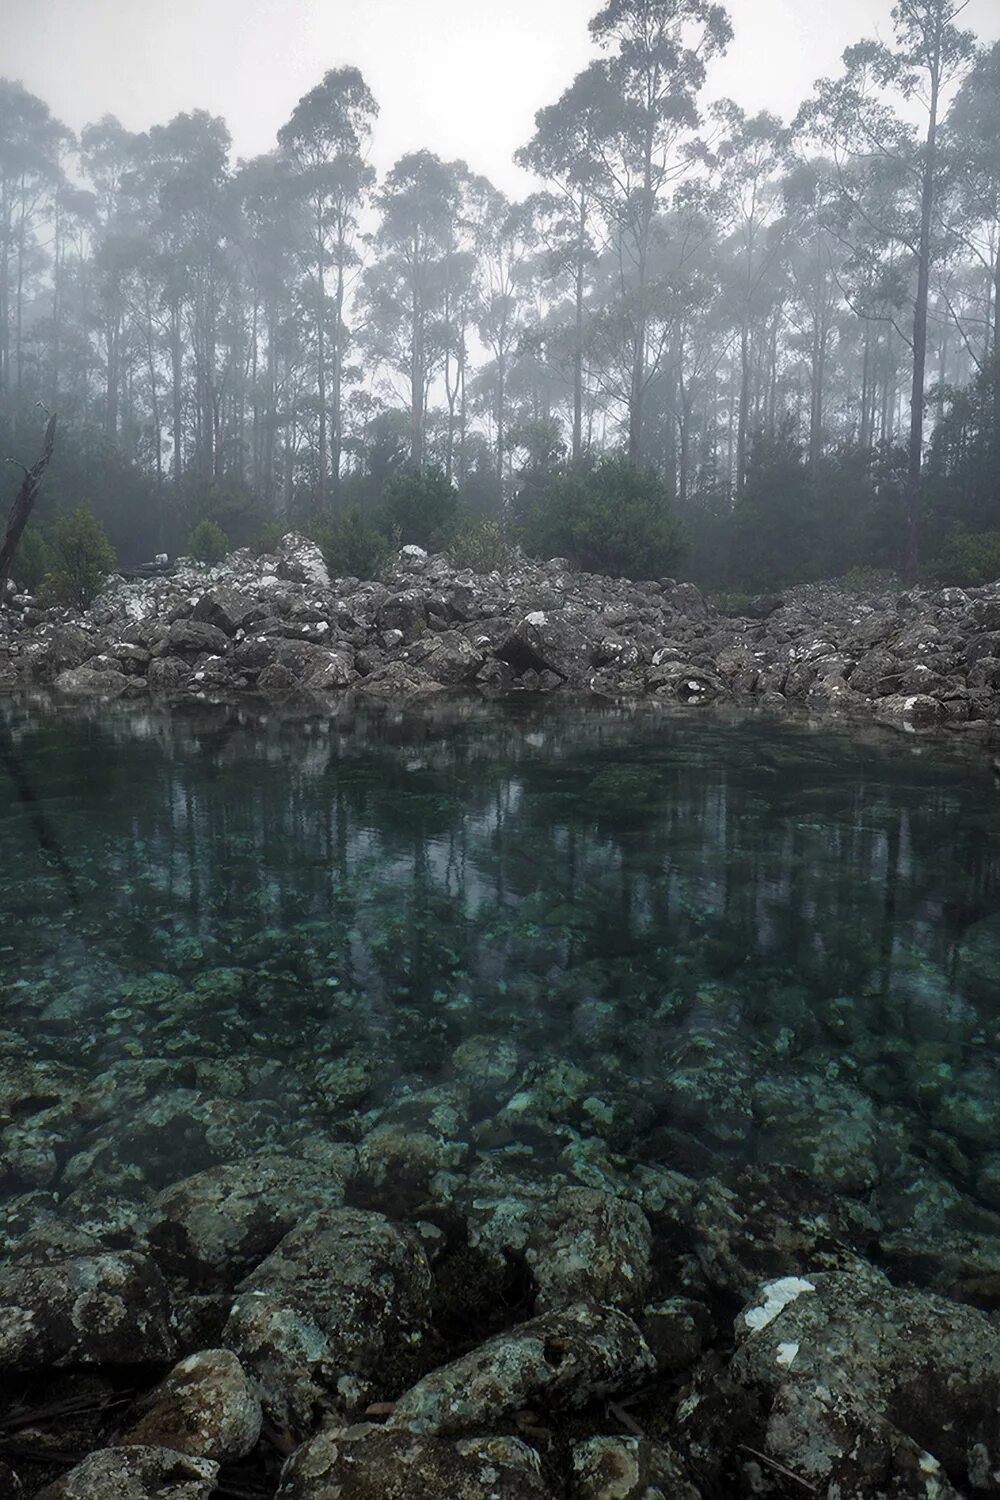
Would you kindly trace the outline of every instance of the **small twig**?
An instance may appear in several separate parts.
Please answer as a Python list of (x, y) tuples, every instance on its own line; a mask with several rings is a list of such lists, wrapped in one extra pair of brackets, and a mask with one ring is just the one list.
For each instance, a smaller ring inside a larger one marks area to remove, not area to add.
[(392, 1416), (395, 1410), (396, 1402), (376, 1402), (367, 1407), (364, 1414), (367, 1417), (388, 1417)]
[(642, 1428), (619, 1403), (612, 1401), (607, 1402), (609, 1412), (634, 1436), (643, 1439), (647, 1436)]
[(815, 1494), (819, 1493), (817, 1486), (797, 1475), (793, 1471), (769, 1456), (745, 1444), (740, 1443), (737, 1448), (752, 1455), (768, 1465), (774, 1470), (811, 1493)]

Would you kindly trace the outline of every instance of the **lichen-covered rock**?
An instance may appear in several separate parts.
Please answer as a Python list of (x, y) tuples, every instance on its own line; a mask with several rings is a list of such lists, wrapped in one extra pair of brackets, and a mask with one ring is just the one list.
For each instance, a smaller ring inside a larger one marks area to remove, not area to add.
[(323, 590), (330, 589), (330, 578), (320, 549), (315, 543), (296, 533), (288, 533), (280, 541), (277, 551), (277, 574), (279, 578)]
[(277, 1500), (551, 1500), (551, 1492), (540, 1476), (538, 1455), (524, 1443), (512, 1437), (481, 1437), (455, 1442), (361, 1425), (350, 1428), (326, 1430), (301, 1447), (283, 1468)]
[(142, 1399), (139, 1418), (122, 1437), (122, 1444), (162, 1447), (223, 1462), (239, 1459), (251, 1451), (259, 1439), (262, 1422), (261, 1404), (238, 1359), (227, 1349), (211, 1349), (194, 1353), (181, 1361), (152, 1393)]
[(253, 599), (235, 589), (222, 586), (208, 591), (198, 599), (191, 616), (193, 621), (206, 623), (223, 632), (227, 637), (235, 635), (238, 630), (246, 628), (260, 613), (260, 605)]
[(941, 702), (936, 698), (919, 693), (909, 695), (895, 694), (877, 700), (875, 715), (877, 722), (907, 731), (938, 727), (945, 717)]
[(680, 1460), (668, 1447), (633, 1436), (598, 1436), (576, 1445), (572, 1451), (569, 1500), (699, 1500), (699, 1493), (686, 1476)]
[(618, 1310), (593, 1304), (579, 1304), (559, 1312), (545, 1314), (497, 1336), (470, 1353), (424, 1377), (398, 1400), (388, 1428), (441, 1435), (459, 1435), (483, 1430), (537, 1401), (549, 1408), (581, 1408), (597, 1397), (612, 1395), (641, 1383), (655, 1369), (655, 1362), (635, 1322)]
[(186, 1456), (170, 1449), (146, 1446), (128, 1448), (104, 1449), (97, 1451), (37, 1495), (36, 1500), (210, 1500), (215, 1490), (220, 1465), (208, 1459)]
[(358, 1185), (376, 1205), (392, 1212), (396, 1207), (426, 1198), (433, 1178), (439, 1173), (456, 1171), (467, 1160), (470, 1150), (467, 1139), (467, 1097), (462, 1089), (452, 1086), (418, 1091), (397, 1101), (384, 1112), (373, 1129), (361, 1139), (358, 1150)]
[(337, 1207), (309, 1215), (242, 1283), (223, 1334), (223, 1343), (237, 1353), (259, 1385), (267, 1414), (282, 1429), (303, 1434), (310, 1429), (317, 1406), (352, 1412), (371, 1394), (376, 1378), (399, 1353), (419, 1341), (430, 1303), (431, 1277), (418, 1233), (395, 1225), (379, 1214)]
[(59, 672), (52, 685), (56, 691), (69, 695), (115, 698), (120, 696), (131, 686), (129, 676), (111, 667), (100, 667), (81, 666)]
[(460, 1200), (468, 1228), (470, 1245), (486, 1253), (499, 1271), (510, 1254), (523, 1255), (537, 1287), (536, 1311), (554, 1310), (582, 1301), (601, 1302), (633, 1310), (641, 1305), (650, 1280), (651, 1231), (647, 1220), (638, 1205), (606, 1192), (580, 1186), (519, 1183), (512, 1175), (494, 1175), (489, 1163), (473, 1174)]
[(734, 1379), (771, 1402), (763, 1449), (829, 1500), (860, 1500), (881, 1493), (902, 1497), (946, 1497), (968, 1489), (993, 1491), (1000, 1462), (1000, 1329), (989, 1315), (929, 1293), (894, 1287), (879, 1273), (870, 1268), (864, 1273), (827, 1273), (782, 1278), (764, 1285), (737, 1321), (738, 1347), (731, 1366)]
[(149, 1205), (145, 1232), (153, 1254), (166, 1272), (202, 1289), (229, 1287), (267, 1256), (291, 1229), (319, 1207), (340, 1205), (353, 1168), (353, 1152), (347, 1147), (332, 1145), (323, 1162), (305, 1161), (268, 1153), (253, 1154), (237, 1164), (222, 1166), (198, 1173), (163, 1190)]
[(145, 1256), (127, 1251), (80, 1256), (37, 1265), (15, 1262), (0, 1268), (0, 1370), (31, 1370), (53, 1365), (108, 1363), (127, 1365), (171, 1358), (176, 1344), (170, 1325), (167, 1288), (156, 1266)]

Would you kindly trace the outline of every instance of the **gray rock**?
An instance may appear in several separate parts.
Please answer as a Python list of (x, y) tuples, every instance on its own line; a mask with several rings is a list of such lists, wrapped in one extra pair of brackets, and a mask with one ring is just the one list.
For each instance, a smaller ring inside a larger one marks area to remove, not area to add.
[(601, 1436), (577, 1444), (572, 1450), (569, 1500), (699, 1500), (699, 1492), (690, 1482), (677, 1455), (663, 1445), (633, 1436)]
[(208, 653), (222, 655), (229, 649), (229, 636), (215, 625), (194, 619), (181, 619), (170, 626), (167, 639), (169, 650), (181, 656)]
[(512, 1437), (478, 1437), (452, 1443), (429, 1437), (361, 1425), (324, 1431), (300, 1448), (283, 1468), (277, 1500), (551, 1500), (551, 1492), (540, 1477), (538, 1456), (526, 1444)]
[(9, 1263), (0, 1269), (0, 1296), (5, 1312), (0, 1324), (0, 1369), (22, 1371), (67, 1364), (136, 1364), (171, 1358), (176, 1345), (170, 1325), (167, 1288), (156, 1266), (144, 1256), (126, 1251), (80, 1256), (40, 1265)]
[(238, 1359), (227, 1349), (208, 1349), (189, 1356), (176, 1365), (164, 1381), (141, 1401), (139, 1418), (123, 1436), (120, 1443), (130, 1446), (140, 1445), (164, 1448), (225, 1463), (241, 1458), (252, 1450), (260, 1437), (262, 1422), (261, 1404)]
[(353, 1171), (353, 1151), (333, 1144), (325, 1161), (315, 1162), (266, 1153), (249, 1156), (244, 1162), (210, 1169), (167, 1187), (149, 1205), (145, 1231), (153, 1255), (168, 1274), (182, 1279), (190, 1286), (208, 1290), (230, 1287), (269, 1254), (286, 1234), (318, 1207), (338, 1207), (343, 1201), (345, 1185)]
[(314, 543), (296, 533), (288, 533), (281, 540), (277, 549), (277, 574), (279, 578), (323, 590), (330, 590), (330, 579), (320, 548)]
[(642, 1383), (655, 1368), (655, 1362), (635, 1322), (617, 1310), (592, 1304), (580, 1304), (558, 1312), (545, 1314), (493, 1338), (474, 1351), (428, 1375), (397, 1401), (388, 1428), (440, 1435), (458, 1435), (480, 1431), (537, 1402), (551, 1409), (576, 1409), (601, 1396), (614, 1395)]
[(220, 1466), (211, 1460), (186, 1456), (165, 1448), (142, 1446), (130, 1448), (105, 1449), (95, 1452), (61, 1478), (38, 1493), (36, 1500), (212, 1500)]
[(1000, 1379), (1000, 1328), (988, 1315), (929, 1293), (893, 1287), (884, 1276), (870, 1268), (857, 1274), (826, 1273), (778, 1279), (763, 1286), (737, 1321), (737, 1350), (732, 1362), (733, 1378), (771, 1403), (763, 1444), (765, 1451), (830, 1500), (863, 1500), (876, 1494), (917, 1497), (958, 1495), (947, 1476), (964, 1476), (961, 1482), (976, 1490), (1000, 1465), (1000, 1436), (996, 1416)]
[(281, 1429), (302, 1434), (311, 1430), (316, 1408), (328, 1407), (343, 1412), (355, 1411), (374, 1390), (377, 1377), (394, 1356), (418, 1343), (428, 1310), (432, 1282), (419, 1236), (413, 1230), (395, 1226), (379, 1214), (343, 1208), (317, 1211), (293, 1230), (241, 1285), (223, 1334), (223, 1343), (236, 1352), (260, 1386), (267, 1414)]

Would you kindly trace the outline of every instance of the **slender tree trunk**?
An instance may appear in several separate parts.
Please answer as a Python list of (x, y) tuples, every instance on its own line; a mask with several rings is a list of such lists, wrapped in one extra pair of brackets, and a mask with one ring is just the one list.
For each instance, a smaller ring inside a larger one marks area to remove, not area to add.
[(327, 485), (327, 408), (325, 323), (326, 319), (325, 296), (325, 267), (322, 212), (321, 200), (317, 199), (316, 216), (317, 250), (317, 386), (319, 411), (318, 450), (318, 497), (321, 508), (325, 505)]
[(573, 423), (572, 456), (575, 463), (582, 457), (583, 439), (584, 291), (585, 287), (586, 209), (586, 195), (581, 191), (579, 211), (579, 238), (578, 242), (575, 285), (575, 331), (573, 384)]
[(925, 389), (932, 222), (934, 203), (938, 112), (940, 81), (940, 58), (938, 53), (931, 70), (930, 116), (926, 141), (921, 193), (921, 219), (913, 332), (913, 363), (906, 491), (906, 524), (904, 571), (909, 580), (915, 579), (919, 566), (919, 515), (922, 473)]

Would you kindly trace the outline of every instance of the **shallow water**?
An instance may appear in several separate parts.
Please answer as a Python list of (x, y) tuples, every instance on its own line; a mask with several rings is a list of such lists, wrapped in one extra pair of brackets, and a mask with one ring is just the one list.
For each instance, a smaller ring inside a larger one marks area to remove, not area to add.
[[(220, 706), (55, 708), (7, 702), (0, 718), (0, 962), (4, 992), (0, 1047), (4, 1213), (0, 1229), (8, 1243), (39, 1217), (59, 1213), (122, 1243), (149, 1194), (197, 1170), (271, 1144), (316, 1155), (324, 1136), (361, 1140), (387, 1102), (456, 1080), (471, 1092), (455, 1132), (480, 1154), (529, 1145), (541, 1166), (597, 1182), (645, 1163), (738, 1184), (747, 1169), (793, 1174), (817, 1211), (863, 1205), (865, 1252), (922, 1279), (952, 1284), (1000, 1272), (1000, 939), (1000, 799), (985, 761), (886, 733), (613, 708), (461, 705), (315, 716)], [(64, 1067), (27, 1090), (17, 1079), (34, 1060)], [(418, 1192), (440, 1201), (447, 1189), (422, 1183)]]

